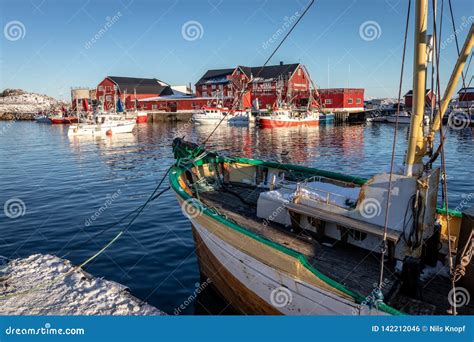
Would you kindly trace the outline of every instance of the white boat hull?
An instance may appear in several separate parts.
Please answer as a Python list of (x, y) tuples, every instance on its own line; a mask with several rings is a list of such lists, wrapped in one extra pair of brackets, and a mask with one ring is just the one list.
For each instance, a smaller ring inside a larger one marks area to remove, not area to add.
[[(290, 315), (385, 315), (387, 314), (375, 309), (370, 310), (367, 306), (362, 306), (323, 289), (294, 278), (269, 266), (246, 254), (220, 238), (201, 225), (197, 220), (191, 218), (195, 231), (204, 246), (230, 274), (250, 293), (257, 296), (281, 314)], [(212, 273), (208, 277), (212, 278)]]
[(136, 124), (134, 121), (122, 123), (115, 125), (101, 125), (81, 124), (69, 126), (68, 135), (78, 136), (82, 135), (83, 136), (93, 136), (100, 135), (130, 133), (132, 132)]

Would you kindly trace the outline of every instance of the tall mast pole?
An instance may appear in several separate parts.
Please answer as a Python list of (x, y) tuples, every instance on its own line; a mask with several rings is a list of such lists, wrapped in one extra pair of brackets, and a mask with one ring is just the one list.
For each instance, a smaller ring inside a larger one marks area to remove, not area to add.
[(446, 89), (443, 97), (441, 101), (441, 106), (438, 110), (434, 118), (433, 124), (428, 138), (429, 143), (432, 144), (434, 137), (435, 133), (440, 129), (442, 118), (448, 107), (450, 101), (453, 95), (459, 79), (465, 66), (467, 59), (469, 56), (474, 45), (474, 24), (471, 24), (470, 30), (467, 37), (459, 56), (453, 71), (450, 78)]
[(415, 32), (413, 78), (413, 109), (411, 119), (410, 131), (406, 159), (405, 176), (419, 176), (423, 170), (423, 163), (422, 159), (425, 145), (423, 133), (423, 122), (425, 107), (426, 83), (427, 55), (427, 47), (426, 36), (427, 26), (428, 0), (417, 0), (415, 10)]

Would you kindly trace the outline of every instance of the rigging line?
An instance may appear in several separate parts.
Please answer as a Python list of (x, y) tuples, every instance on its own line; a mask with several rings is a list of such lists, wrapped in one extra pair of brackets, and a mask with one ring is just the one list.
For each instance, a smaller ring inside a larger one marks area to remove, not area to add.
[[(291, 33), (313, 4), (316, 0), (311, 0), (310, 4), (306, 7), (302, 14), (293, 25), (282, 40), (277, 46), (259, 70), (259, 71), (255, 77), (259, 76), (263, 69), (278, 50)], [(228, 114), (225, 114), (221, 119), (213, 130), (209, 135), (204, 141), (202, 144), (204, 146), (217, 129), (224, 120)], [(249, 81), (247, 84), (251, 82)]]
[[(456, 28), (455, 23), (452, 6), (451, 0), (448, 0), (449, 6), (450, 14), (453, 30), (458, 57), (460, 55), (460, 51)], [(461, 73), (461, 75), (463, 87), (465, 91), (464, 92), (465, 95), (467, 91), (465, 83), (465, 74), (462, 70)], [(470, 110), (468, 107), (468, 112), (470, 115)]]
[(119, 220), (105, 226), (105, 228), (98, 232), (92, 235), (90, 238), (83, 242), (79, 242), (76, 246), (72, 247), (67, 253), (61, 256), (61, 258), (64, 258), (70, 254), (74, 251), (80, 250), (80, 248), (87, 244), (111, 229), (115, 227), (133, 214), (139, 211), (141, 212), (149, 202), (154, 200), (158, 197), (153, 197), (156, 192), (161, 186), (166, 177), (170, 170), (170, 168), (168, 168), (157, 186), (149, 197), (149, 199), (143, 204), (139, 206), (121, 218)]
[(407, 38), (409, 27), (409, 23), (411, 4), (411, 0), (409, 0), (407, 8), (406, 22), (404, 38), (404, 42), (400, 76), (398, 94), (398, 99), (396, 119), (394, 130), (394, 134), (393, 139), (391, 160), (388, 187), (388, 193), (387, 197), (385, 217), (384, 226), (384, 231), (382, 244), (381, 248), (380, 271), (379, 286), (379, 291), (381, 291), (383, 284), (384, 264), (384, 260), (387, 247), (388, 222), (389, 214), (389, 207), (391, 198), (392, 184), (392, 180), (396, 147), (397, 135), (399, 121), (399, 117), (402, 87), (406, 52)]
[[(446, 223), (446, 227), (448, 234), (448, 248), (449, 258), (448, 256), (451, 281), (451, 285), (453, 293), (453, 298), (456, 298), (456, 289), (453, 274), (453, 264), (451, 242), (451, 233), (450, 228), (448, 196), (447, 179), (446, 166), (445, 151), (444, 147), (441, 147), (441, 166), (443, 174), (442, 183), (442, 190), (447, 217)], [(438, 107), (441, 108), (440, 84), (439, 71), (439, 55), (437, 55), (436, 63), (437, 75), (437, 95)], [(440, 137), (440, 145), (443, 146), (444, 144), (446, 131), (441, 127), (439, 131)], [(453, 300), (451, 304), (452, 308), (452, 314), (457, 315), (456, 300)], [(436, 17), (433, 18), (434, 24), (434, 34), (436, 34)], [(449, 0), (450, 5), (452, 0)], [(433, 8), (434, 6), (434, 0), (433, 1)]]

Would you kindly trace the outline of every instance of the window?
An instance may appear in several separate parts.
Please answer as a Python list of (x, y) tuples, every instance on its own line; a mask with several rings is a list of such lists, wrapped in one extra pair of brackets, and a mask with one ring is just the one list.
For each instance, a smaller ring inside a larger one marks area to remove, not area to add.
[(203, 93), (202, 91), (202, 96), (205, 97), (209, 96), (208, 95), (206, 91), (204, 91)]
[(106, 101), (109, 101), (107, 102), (112, 101), (112, 96), (111, 95), (107, 95), (106, 97)]
[(301, 69), (298, 69), (298, 76), (301, 76), (302, 74), (302, 73)]
[(152, 109), (157, 109), (157, 104), (152, 104)]
[(357, 98), (356, 101), (357, 104), (361, 104), (361, 99), (359, 98)]
[(325, 99), (325, 104), (332, 104), (332, 99)]
[(104, 86), (100, 85), (98, 88), (99, 91), (104, 91)]
[(348, 99), (348, 104), (353, 104), (353, 99), (351, 98)]
[(213, 90), (216, 89), (216, 85), (214, 84), (212, 84), (212, 88)]
[(222, 92), (223, 91), (223, 87), (224, 88), (222, 83), (221, 85), (220, 83), (219, 88)]

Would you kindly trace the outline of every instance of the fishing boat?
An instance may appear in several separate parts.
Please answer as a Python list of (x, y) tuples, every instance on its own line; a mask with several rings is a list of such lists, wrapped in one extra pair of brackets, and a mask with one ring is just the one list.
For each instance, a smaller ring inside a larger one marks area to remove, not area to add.
[(201, 110), (194, 112), (192, 117), (193, 121), (199, 124), (206, 125), (208, 124), (215, 125), (219, 124), (221, 121), (225, 123), (232, 124), (248, 124), (249, 120), (249, 112), (245, 110), (236, 110), (227, 108), (220, 105), (215, 106), (204, 106)]
[[(214, 287), (235, 309), (244, 314), (331, 315), (474, 314), (474, 310), (467, 299), (460, 306), (459, 295), (469, 296), (468, 288), (473, 289), (474, 277), (470, 264), (474, 248), (474, 223), (473, 217), (448, 209), (446, 186), (443, 182), (443, 206), (437, 207), (439, 184), (445, 169), (432, 165), (441, 150), (434, 148), (434, 136), (441, 128), (440, 123), (474, 43), (474, 24), (470, 30), (430, 129), (425, 133), (423, 122), (425, 104), (426, 62), (427, 0), (417, 0), (415, 14), (415, 54), (413, 70), (413, 109), (403, 172), (395, 172), (393, 159), (389, 173), (376, 174), (368, 179), (320, 169), (231, 156), (208, 150), (203, 146), (177, 138), (172, 142), (176, 162), (170, 171), (169, 180), (184, 214), (191, 222), (201, 274), (211, 279)], [(394, 152), (397, 130), (394, 130)]]
[(257, 117), (257, 121), (261, 128), (267, 128), (292, 127), (297, 126), (315, 126), (319, 125), (319, 112), (310, 111), (298, 112), (291, 109), (283, 108), (277, 108), (277, 109), (265, 115), (261, 115)]
[(111, 114), (100, 114), (94, 116), (93, 121), (88, 121), (84, 123), (79, 123), (75, 125), (71, 125), (68, 130), (68, 135), (73, 136), (84, 136), (111, 135), (123, 133), (131, 133), (135, 127), (136, 123), (134, 119), (126, 119), (123, 115)]

